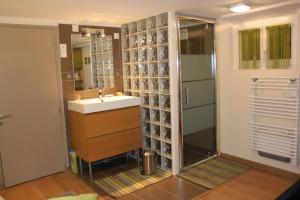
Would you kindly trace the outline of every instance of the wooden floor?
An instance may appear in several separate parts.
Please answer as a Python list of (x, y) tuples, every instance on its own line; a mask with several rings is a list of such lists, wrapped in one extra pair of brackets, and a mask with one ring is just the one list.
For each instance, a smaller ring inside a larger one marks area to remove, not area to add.
[[(263, 200), (274, 199), (292, 184), (295, 182), (296, 178), (286, 178), (278, 176), (262, 171), (254, 169), (250, 169), (244, 173), (209, 191), (199, 186), (178, 177), (172, 177), (158, 183), (142, 189), (121, 198), (123, 200), (174, 200), (181, 199), (228, 200), (253, 199), (257, 200), (261, 199)], [(57, 196), (67, 192), (73, 192), (77, 194), (96, 192), (99, 193), (99, 199), (113, 200), (102, 191), (101, 191), (88, 181), (88, 176), (83, 180), (69, 171), (53, 175), (29, 182), (13, 187), (4, 190), (0, 190), (0, 195), (7, 200), (42, 200)], [(103, 172), (96, 172), (98, 177), (105, 176), (116, 173), (123, 170), (129, 166), (122, 166), (112, 169), (108, 169)]]
[(201, 195), (194, 199), (213, 200), (238, 200), (242, 199), (253, 200), (268, 200), (275, 199), (284, 191), (296, 181), (296, 178), (286, 178), (274, 175), (260, 170), (255, 169), (251, 169), (236, 177)]
[(53, 175), (36, 180), (32, 181), (12, 187), (4, 190), (0, 190), (0, 195), (6, 200), (42, 200), (57, 196), (61, 194), (66, 192), (73, 191), (77, 194), (88, 193), (94, 192), (95, 191), (74, 174), (68, 171)]
[[(72, 173), (68, 171), (61, 173), (29, 182), (0, 191), (0, 195), (6, 200), (44, 200), (49, 198), (58, 196), (71, 191), (77, 194), (79, 194), (95, 192), (99, 193), (99, 200), (112, 200), (113, 198), (109, 197), (104, 193), (100, 191), (100, 192)], [(206, 191), (206, 190), (196, 185), (190, 183), (180, 178), (175, 177), (171, 177), (159, 183), (137, 191), (119, 199), (126, 200), (139, 200), (143, 199), (148, 200), (157, 200), (161, 199), (165, 200), (174, 199), (191, 199), (196, 197)]]

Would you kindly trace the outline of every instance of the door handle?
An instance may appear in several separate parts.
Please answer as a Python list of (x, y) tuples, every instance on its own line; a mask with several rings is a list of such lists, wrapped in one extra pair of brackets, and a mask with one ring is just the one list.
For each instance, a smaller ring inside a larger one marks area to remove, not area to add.
[(9, 118), (13, 116), (11, 115), (0, 114), (0, 119)]

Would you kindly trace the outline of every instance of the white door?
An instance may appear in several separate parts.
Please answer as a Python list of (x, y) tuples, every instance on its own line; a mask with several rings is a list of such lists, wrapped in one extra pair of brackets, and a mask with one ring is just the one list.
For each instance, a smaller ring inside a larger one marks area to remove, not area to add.
[(55, 173), (60, 172), (65, 170), (64, 154), (64, 144), (63, 139), (61, 114), (60, 113), (59, 76), (57, 64), (57, 46), (56, 29), (52, 27), (28, 26), (0, 25), (0, 115), (8, 114), (12, 116), (4, 118), (0, 116), (0, 149), (5, 187), (7, 187)]

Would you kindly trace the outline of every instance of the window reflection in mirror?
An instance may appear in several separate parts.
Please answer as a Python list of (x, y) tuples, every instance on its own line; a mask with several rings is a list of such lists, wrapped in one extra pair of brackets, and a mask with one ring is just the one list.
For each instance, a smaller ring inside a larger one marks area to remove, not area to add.
[(75, 91), (96, 88), (106, 89), (107, 88), (114, 88), (114, 70), (113, 57), (112, 36), (107, 36), (89, 35), (83, 36), (79, 34), (72, 34), (71, 38), (72, 46), (72, 52), (74, 75)]

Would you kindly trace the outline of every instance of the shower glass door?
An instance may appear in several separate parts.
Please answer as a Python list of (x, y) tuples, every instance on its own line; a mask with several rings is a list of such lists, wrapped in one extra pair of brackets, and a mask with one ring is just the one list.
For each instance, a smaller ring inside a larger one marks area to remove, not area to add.
[(181, 129), (182, 137), (181, 168), (188, 166), (210, 157), (216, 154), (216, 129), (215, 112), (216, 108), (215, 101), (215, 89), (214, 42), (214, 24), (206, 21), (192, 18), (179, 17), (179, 30), (180, 46), (179, 50), (180, 60), (181, 109)]

